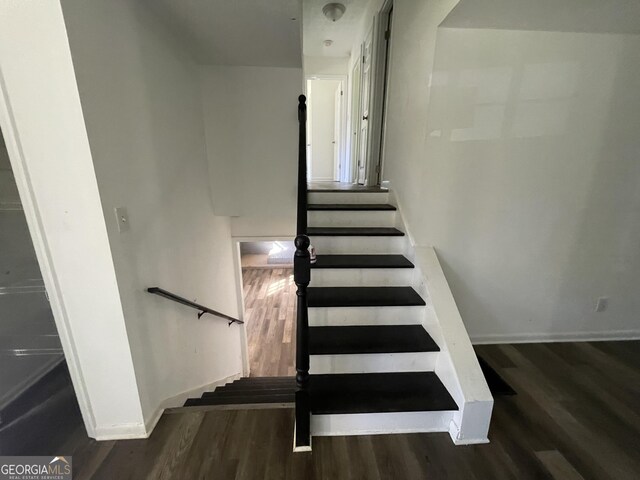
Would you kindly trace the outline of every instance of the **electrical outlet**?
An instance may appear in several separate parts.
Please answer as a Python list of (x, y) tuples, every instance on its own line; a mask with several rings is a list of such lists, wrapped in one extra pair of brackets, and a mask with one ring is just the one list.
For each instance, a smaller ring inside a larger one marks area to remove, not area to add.
[(607, 297), (599, 297), (596, 303), (595, 311), (599, 313), (606, 311), (608, 308), (609, 302), (609, 298)]
[(128, 214), (126, 207), (115, 207), (115, 214), (117, 222), (119, 232), (122, 233), (130, 230), (130, 226)]

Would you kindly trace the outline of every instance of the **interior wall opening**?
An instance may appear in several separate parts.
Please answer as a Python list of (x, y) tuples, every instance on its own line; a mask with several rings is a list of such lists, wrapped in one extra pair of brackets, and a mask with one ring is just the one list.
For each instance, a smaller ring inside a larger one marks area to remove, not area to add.
[(76, 428), (82, 428), (82, 420), (40, 269), (3, 137), (0, 131), (0, 455), (26, 455), (38, 451), (48, 451), (48, 447)]
[(307, 136), (308, 181), (319, 182), (349, 182), (353, 181), (349, 158), (350, 154), (347, 148), (347, 131), (345, 95), (346, 79), (342, 76), (312, 76), (307, 78), (306, 88), (308, 109)]
[(275, 377), (295, 375), (295, 349), (296, 289), (293, 279), (293, 256), (295, 249), (292, 241), (242, 241), (240, 245), (240, 253), (243, 287), (244, 317), (246, 325), (250, 377)]

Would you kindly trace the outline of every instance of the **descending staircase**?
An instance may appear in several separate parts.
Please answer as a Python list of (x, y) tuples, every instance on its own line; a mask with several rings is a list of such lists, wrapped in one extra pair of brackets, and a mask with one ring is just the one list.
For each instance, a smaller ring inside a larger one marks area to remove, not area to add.
[(187, 399), (184, 407), (204, 407), (208, 408), (223, 407), (236, 407), (247, 408), (251, 406), (261, 407), (270, 406), (292, 407), (294, 403), (294, 397), (296, 386), (295, 377), (245, 377), (226, 385), (218, 387), (212, 392), (206, 392), (199, 398)]

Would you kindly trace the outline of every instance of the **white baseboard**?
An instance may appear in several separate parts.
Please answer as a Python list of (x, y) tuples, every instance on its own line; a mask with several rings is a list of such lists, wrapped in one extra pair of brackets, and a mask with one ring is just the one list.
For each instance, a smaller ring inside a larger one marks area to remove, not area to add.
[(146, 418), (144, 424), (127, 424), (115, 425), (106, 427), (96, 426), (95, 433), (95, 439), (99, 441), (133, 439), (141, 439), (149, 437), (163, 414), (165, 409), (183, 405), (188, 398), (199, 397), (206, 391), (210, 391), (221, 385), (234, 381), (242, 377), (240, 372), (201, 386), (200, 386), (164, 400), (159, 405), (150, 416)]
[(635, 340), (640, 339), (640, 330), (636, 329), (632, 330), (620, 330), (605, 332), (576, 332), (554, 333), (535, 333), (513, 334), (497, 334), (475, 335), (471, 336), (471, 342), (476, 345), (487, 344), (529, 343), (543, 343), (593, 341), (612, 341)]
[(101, 426), (97, 425), (95, 428), (95, 439), (99, 441), (135, 439), (147, 438), (148, 436), (145, 425), (141, 423), (136, 423), (134, 424), (122, 424), (107, 426)]

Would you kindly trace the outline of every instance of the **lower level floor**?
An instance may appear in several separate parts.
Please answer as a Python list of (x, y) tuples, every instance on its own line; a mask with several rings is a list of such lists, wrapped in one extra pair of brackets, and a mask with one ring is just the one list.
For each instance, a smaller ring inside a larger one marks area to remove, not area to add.
[(421, 479), (555, 479), (559, 480), (590, 479), (637, 479), (640, 472), (640, 362), (640, 341), (476, 346), (477, 353), (518, 393), (512, 396), (497, 396), (489, 435), (491, 444), (455, 447), (447, 434), (419, 434), (314, 438), (312, 453), (292, 454), (293, 411), (289, 409), (185, 411), (164, 415), (148, 440), (96, 442), (87, 438), (81, 425), (63, 437), (50, 437), (56, 440), (33, 454), (72, 455), (76, 479), (271, 479)]

